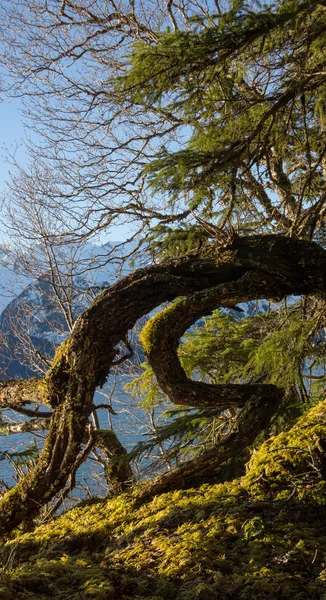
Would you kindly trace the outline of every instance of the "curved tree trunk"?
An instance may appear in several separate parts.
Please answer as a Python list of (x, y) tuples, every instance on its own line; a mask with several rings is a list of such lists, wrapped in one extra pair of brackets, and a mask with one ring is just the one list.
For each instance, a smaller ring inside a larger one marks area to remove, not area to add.
[(211, 384), (190, 380), (181, 366), (177, 350), (180, 339), (187, 329), (201, 317), (212, 312), (217, 306), (231, 308), (235, 307), (237, 303), (250, 301), (258, 297), (271, 297), (275, 290), (275, 281), (272, 277), (262, 278), (260, 272), (250, 271), (236, 281), (221, 284), (188, 296), (176, 302), (171, 306), (154, 316), (143, 329), (141, 335), (141, 340), (149, 362), (155, 373), (159, 385), (174, 403), (187, 406), (225, 409), (233, 406), (238, 407), (243, 407), (251, 397), (268, 399), (272, 403), (277, 403), (283, 392), (276, 385), (258, 384)]
[(186, 461), (178, 467), (157, 477), (154, 481), (149, 483), (136, 494), (136, 504), (147, 500), (165, 491), (183, 488), (196, 485), (196, 481), (200, 480), (205, 473), (214, 471), (222, 464), (231, 459), (241, 456), (241, 452), (253, 443), (259, 433), (266, 428), (279, 407), (281, 398), (272, 402), (268, 398), (262, 398), (251, 397), (234, 421), (231, 431), (214, 447), (190, 460)]
[[(188, 296), (229, 282), (232, 286), (232, 302), (236, 303), (250, 298), (281, 298), (287, 294), (313, 294), (326, 291), (326, 252), (315, 244), (279, 236), (255, 236), (248, 238), (236, 238), (230, 246), (217, 250), (213, 243), (205, 248), (205, 256), (194, 256), (139, 270), (126, 277), (99, 295), (89, 309), (79, 317), (71, 335), (58, 350), (42, 387), (42, 401), (51, 407), (53, 411), (48, 434), (37, 464), (0, 502), (0, 533), (7, 533), (27, 518), (32, 518), (40, 508), (64, 487), (78, 456), (84, 436), (89, 416), (93, 409), (93, 399), (96, 387), (104, 384), (117, 353), (116, 347), (139, 318), (164, 302), (173, 300), (178, 296)], [(248, 271), (256, 271), (261, 279), (260, 284), (247, 282), (246, 287), (240, 278)], [(256, 391), (243, 386), (242, 405), (246, 395), (252, 399)], [(229, 405), (226, 391), (223, 395), (223, 406)], [(220, 305), (220, 298), (217, 292), (215, 308)], [(213, 308), (214, 303), (210, 297), (209, 310)], [(2, 394), (7, 393), (2, 385)], [(259, 390), (259, 398), (264, 390)]]

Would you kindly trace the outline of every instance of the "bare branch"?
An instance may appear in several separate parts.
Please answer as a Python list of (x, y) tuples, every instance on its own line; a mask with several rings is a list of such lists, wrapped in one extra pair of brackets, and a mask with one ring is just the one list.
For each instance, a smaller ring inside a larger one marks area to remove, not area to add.
[(36, 418), (20, 423), (9, 423), (0, 418), (0, 432), (6, 435), (11, 434), (23, 433), (43, 430), (47, 430), (49, 426), (49, 418)]

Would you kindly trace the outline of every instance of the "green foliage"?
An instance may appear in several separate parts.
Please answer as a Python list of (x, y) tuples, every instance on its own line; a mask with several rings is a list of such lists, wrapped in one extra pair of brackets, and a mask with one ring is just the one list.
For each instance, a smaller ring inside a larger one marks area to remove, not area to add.
[(160, 224), (153, 228), (147, 239), (150, 251), (156, 258), (165, 259), (179, 257), (194, 253), (199, 253), (202, 247), (207, 241), (209, 237), (212, 237), (213, 232), (207, 231), (201, 226), (186, 223), (185, 225), (180, 224), (176, 229), (167, 225)]
[[(307, 404), (315, 402), (322, 398), (325, 377), (321, 376), (325, 350), (324, 339), (320, 332), (319, 313), (313, 301), (300, 300), (289, 304), (273, 305), (267, 312), (259, 313), (259, 304), (253, 316), (243, 317), (241, 312), (215, 310), (210, 317), (203, 318), (198, 324), (186, 333), (179, 348), (179, 358), (188, 377), (216, 384), (255, 382), (275, 384), (284, 389), (284, 402), (271, 428), (260, 436), (261, 441), (272, 432), (276, 433), (289, 428), (306, 408)], [(160, 421), (153, 434), (144, 442), (139, 443), (132, 453), (131, 458), (143, 455), (149, 457), (156, 446), (165, 448), (165, 458), (179, 460), (215, 445), (228, 430), (231, 423), (229, 411), (199, 410), (185, 410), (181, 407), (160, 413)], [(150, 410), (157, 405), (168, 408), (169, 402), (158, 386), (152, 368), (144, 362), (144, 372), (127, 387), (146, 410)], [(143, 330), (141, 337), (145, 344), (145, 350), (150, 351), (152, 337), (155, 337), (155, 322), (161, 320), (169, 309), (153, 317)], [(168, 422), (162, 423), (164, 417)]]
[(220, 311), (215, 311), (212, 316), (204, 319), (197, 328), (186, 335), (184, 344), (180, 346), (180, 357), (187, 374), (200, 373), (201, 377), (216, 383), (240, 383), (245, 381), (273, 383), (283, 388), (288, 396), (292, 397), (293, 388), (304, 395), (306, 387), (305, 376), (309, 359), (314, 362), (314, 369), (317, 370), (323, 359), (324, 349), (324, 342), (316, 343), (319, 335), (319, 319), (314, 317), (313, 310), (304, 312), (301, 300), (288, 307), (276, 306), (267, 312), (244, 318), (230, 313), (224, 314)]
[[(172, 115), (176, 130), (185, 143), (165, 143), (144, 170), (154, 193), (168, 194), (173, 215), (178, 200), (188, 209), (172, 227), (165, 230), (165, 248), (176, 239), (179, 227), (183, 248), (187, 247), (185, 233), (191, 239), (196, 228), (192, 211), (224, 230), (230, 223), (239, 230), (248, 225), (263, 231), (276, 229), (298, 235), (311, 235), (322, 225), (315, 217), (314, 205), (325, 187), (322, 164), (324, 151), (321, 133), (324, 127), (325, 100), (324, 81), (326, 40), (324, 6), (317, 0), (279, 0), (265, 5), (258, 2), (234, 2), (227, 12), (189, 20), (189, 29), (159, 34), (156, 44), (136, 43), (130, 56), (130, 69), (116, 81), (116, 92), (120, 102), (140, 106), (146, 110), (150, 107), (158, 117)], [(162, 240), (165, 225), (164, 220), (152, 229), (152, 238)]]
[(196, 372), (200, 374), (200, 378), (215, 383), (240, 383), (243, 379), (243, 367), (247, 362), (253, 350), (261, 340), (263, 335), (261, 324), (254, 319), (241, 317), (233, 313), (215, 310), (212, 315), (201, 320), (199, 325), (184, 336), (184, 343), (180, 346), (179, 355), (186, 373), (190, 376)]
[[(204, 447), (208, 448), (217, 441), (220, 420), (224, 425), (227, 419), (222, 417), (218, 418), (215, 411), (178, 408), (178, 409), (165, 411), (160, 417), (160, 423), (164, 418), (165, 424), (156, 425), (154, 434), (148, 436), (148, 440), (138, 442), (129, 455), (130, 459), (134, 459), (143, 456), (147, 457), (150, 461), (154, 449), (158, 446), (164, 450), (163, 458), (165, 463), (176, 464), (182, 459), (189, 458), (195, 454), (202, 451)], [(158, 465), (156, 460), (156, 470)]]
[(267, 336), (251, 355), (245, 368), (244, 373), (254, 377), (263, 377), (271, 383), (274, 383), (288, 392), (295, 386), (300, 386), (302, 383), (302, 378), (299, 367), (303, 367), (305, 359), (309, 356), (309, 335), (311, 328), (311, 322), (306, 322), (302, 319), (297, 317), (288, 319), (288, 323), (278, 330), (269, 332)]
[(243, 524), (243, 528), (244, 534), (245, 539), (252, 539), (260, 536), (262, 533), (264, 529), (264, 524), (262, 518), (258, 516), (257, 516), (250, 519)]
[(140, 376), (135, 378), (132, 382), (127, 383), (123, 388), (129, 393), (130, 393), (139, 400), (139, 404), (146, 410), (154, 406), (163, 401), (166, 401), (166, 397), (157, 383), (155, 377), (153, 370), (147, 362), (145, 362), (140, 366), (144, 369)]

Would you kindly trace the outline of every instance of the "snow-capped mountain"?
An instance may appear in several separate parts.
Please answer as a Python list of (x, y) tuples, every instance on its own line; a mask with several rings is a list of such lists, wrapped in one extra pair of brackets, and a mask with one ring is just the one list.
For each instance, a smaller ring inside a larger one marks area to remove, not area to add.
[(0, 312), (15, 298), (21, 293), (28, 283), (28, 278), (20, 272), (16, 265), (12, 250), (10, 246), (4, 244), (0, 246)]
[(119, 257), (123, 252), (129, 254), (132, 248), (121, 249), (119, 242), (110, 242), (102, 246), (87, 243), (82, 248), (66, 248), (49, 257), (43, 247), (39, 244), (33, 253), (25, 254), (20, 257), (9, 247), (0, 247), (0, 276), (1, 280), (0, 295), (0, 377), (25, 377), (41, 373), (46, 370), (47, 360), (51, 359), (56, 348), (67, 336), (75, 319), (92, 301), (95, 296), (102, 288), (110, 285), (118, 278), (130, 272), (130, 268), (127, 264), (120, 268)]

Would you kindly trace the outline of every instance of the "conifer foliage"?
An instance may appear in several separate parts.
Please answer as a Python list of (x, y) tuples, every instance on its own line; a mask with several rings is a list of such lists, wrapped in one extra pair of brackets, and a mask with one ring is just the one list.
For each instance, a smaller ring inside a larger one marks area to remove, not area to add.
[[(191, 218), (171, 227), (161, 222), (152, 231), (150, 239), (154, 255), (163, 258), (204, 251), (206, 238), (222, 246), (235, 236), (250, 232), (280, 232), (286, 236), (313, 239), (325, 247), (325, 185), (326, 171), (325, 104), (325, 4), (320, 2), (285, 2), (272, 2), (262, 7), (255, 3), (234, 2), (225, 13), (213, 13), (207, 18), (192, 18), (190, 30), (163, 34), (155, 45), (136, 44), (132, 53), (130, 71), (119, 80), (118, 88), (122, 97), (143, 107), (151, 105), (157, 112), (164, 110), (177, 118), (180, 134), (186, 127), (189, 133), (185, 144), (164, 146), (146, 168), (150, 186), (165, 197), (173, 208), (181, 200), (189, 210)], [(323, 300), (293, 299), (281, 304), (257, 305), (255, 316), (245, 318), (238, 312), (215, 312), (187, 335), (179, 351), (184, 370), (202, 381), (224, 383), (255, 381), (274, 383), (285, 391), (283, 404), (275, 427), (287, 427), (308, 403), (322, 398), (325, 381), (324, 345), (325, 307)], [(188, 410), (179, 412), (180, 437), (173, 428), (174, 448), (194, 449), (193, 438), (198, 452), (210, 441), (214, 444), (216, 428), (223, 428), (231, 415), (219, 413), (208, 419), (207, 412), (193, 411), (193, 422)], [(162, 398), (148, 369), (135, 384), (134, 390), (146, 395), (157, 389), (157, 399)], [(172, 429), (170, 422), (156, 433), (157, 443), (161, 443)], [(144, 443), (137, 450), (147, 452), (152, 444)], [(199, 438), (193, 435), (194, 424), (198, 425)]]

